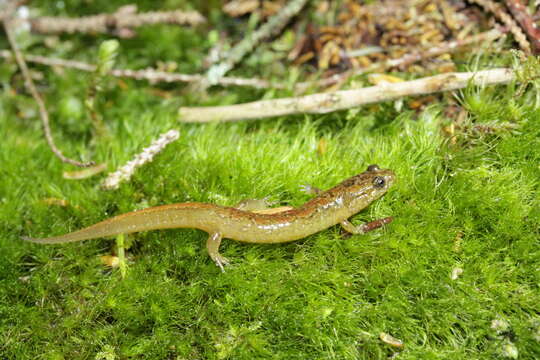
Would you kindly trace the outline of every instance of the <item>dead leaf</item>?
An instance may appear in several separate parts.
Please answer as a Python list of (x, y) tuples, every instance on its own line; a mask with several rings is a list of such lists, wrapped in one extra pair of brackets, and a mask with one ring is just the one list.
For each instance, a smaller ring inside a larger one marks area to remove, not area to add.
[(403, 82), (404, 80), (400, 78), (391, 75), (381, 74), (373, 73), (375, 74), (372, 74), (368, 75), (368, 80), (371, 84), (376, 85), (377, 85), (385, 83), (394, 83)]
[(321, 138), (318, 143), (317, 146), (317, 152), (319, 155), (323, 155), (327, 152), (328, 144), (327, 140), (323, 138)]
[(86, 168), (82, 170), (74, 171), (67, 171), (63, 172), (63, 178), (73, 180), (80, 180), (88, 178), (102, 172), (107, 169), (107, 165), (106, 163), (102, 163), (91, 167)]
[(239, 17), (249, 13), (253, 12), (258, 9), (260, 5), (258, 0), (235, 0), (229, 2), (223, 6), (222, 10), (230, 16), (235, 17)]
[(461, 276), (463, 272), (463, 269), (459, 267), (457, 267), (452, 269), (451, 276), (450, 275), (451, 280), (457, 280), (459, 276)]
[(380, 340), (389, 345), (393, 347), (399, 348), (403, 348), (404, 346), (403, 342), (400, 340), (386, 333), (382, 332), (381, 332), (379, 336)]
[(47, 205), (52, 205), (57, 206), (66, 207), (70, 204), (69, 203), (67, 200), (58, 198), (51, 197), (49, 198), (45, 198), (40, 201)]
[(100, 260), (102, 264), (107, 266), (110, 267), (115, 268), (119, 266), (119, 259), (117, 256), (107, 255), (103, 255), (105, 256), (100, 256)]

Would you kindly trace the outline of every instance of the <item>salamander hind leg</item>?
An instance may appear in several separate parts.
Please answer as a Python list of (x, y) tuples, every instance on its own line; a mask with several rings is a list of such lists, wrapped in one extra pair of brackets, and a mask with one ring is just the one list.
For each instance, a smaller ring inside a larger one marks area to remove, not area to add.
[(230, 263), (228, 259), (222, 256), (219, 252), (219, 247), (221, 243), (222, 238), (222, 234), (218, 232), (210, 233), (206, 246), (208, 253), (211, 258), (221, 270), (224, 273), (224, 267)]

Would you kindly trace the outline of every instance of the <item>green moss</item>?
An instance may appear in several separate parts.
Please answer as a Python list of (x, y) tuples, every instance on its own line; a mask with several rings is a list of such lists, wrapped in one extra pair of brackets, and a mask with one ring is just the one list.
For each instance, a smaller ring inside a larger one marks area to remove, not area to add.
[[(538, 146), (538, 112), (525, 110), (520, 132), (467, 147), (450, 148), (439, 134), (440, 115), (429, 109), (417, 120), (405, 115), (377, 130), (369, 130), (370, 115), (356, 114), (339, 129), (328, 127), (333, 118), (222, 125), (180, 125), (182, 137), (116, 192), (99, 191), (97, 178), (77, 182), (61, 179), (62, 166), (51, 156), (39, 134), (18, 127), (2, 146), (2, 172), (10, 179), (2, 185), (2, 304), (3, 350), (7, 356), (86, 357), (109, 352), (118, 356), (225, 358), (281, 357), (384, 357), (395, 351), (377, 340), (380, 332), (390, 333), (406, 342), (405, 357), (479, 356), (499, 349), (488, 336), (490, 321), (500, 314), (509, 320), (521, 354), (535, 354), (535, 307), (538, 301), (538, 195)], [(385, 229), (367, 235), (342, 239), (337, 227), (288, 245), (247, 245), (226, 241), (222, 252), (235, 262), (222, 275), (203, 250), (205, 235), (195, 230), (157, 231), (134, 235), (129, 273), (124, 281), (101, 265), (98, 256), (112, 252), (112, 242), (104, 240), (54, 246), (41, 246), (19, 242), (19, 234), (47, 235), (61, 233), (93, 223), (108, 216), (147, 206), (192, 200), (231, 204), (241, 199), (267, 196), (284, 204), (300, 204), (308, 198), (297, 187), (307, 182), (325, 188), (363, 169), (372, 162), (394, 169), (400, 178), (391, 193), (354, 219), (358, 221), (393, 215), (397, 220)], [(117, 133), (107, 151), (95, 152), (114, 167), (130, 158), (136, 149), (171, 124), (166, 114), (149, 115), (143, 123), (137, 103), (124, 107), (123, 121), (113, 127)], [(65, 208), (41, 204), (44, 197), (66, 198), (71, 205)], [(464, 272), (456, 281), (449, 278), (453, 267), (461, 267)], [(316, 147), (323, 138), (328, 150), (321, 155)]]

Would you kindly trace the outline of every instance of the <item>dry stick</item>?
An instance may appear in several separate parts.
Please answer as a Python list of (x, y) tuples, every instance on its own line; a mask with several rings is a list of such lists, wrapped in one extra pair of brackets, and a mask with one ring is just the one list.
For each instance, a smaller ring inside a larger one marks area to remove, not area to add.
[[(318, 81), (317, 85), (321, 87), (329, 86), (337, 83), (345, 81), (352, 76), (357, 76), (374, 71), (382, 71), (396, 67), (403, 67), (422, 60), (448, 53), (452, 53), (463, 47), (480, 42), (490, 42), (504, 35), (505, 30), (493, 29), (492, 30), (477, 34), (464, 39), (452, 40), (424, 50), (420, 50), (406, 54), (399, 58), (387, 60), (381, 63), (377, 63), (370, 66), (357, 69), (353, 69)], [(315, 84), (312, 82), (304, 82), (296, 84), (295, 88), (300, 91), (303, 91)]]
[(118, 188), (121, 182), (129, 180), (133, 175), (136, 169), (144, 164), (153, 160), (154, 156), (163, 150), (166, 146), (179, 138), (179, 132), (176, 130), (170, 130), (160, 136), (157, 140), (153, 141), (149, 147), (143, 149), (143, 151), (135, 156), (132, 160), (127, 163), (114, 172), (109, 174), (106, 179), (102, 183), (102, 188), (108, 190), (113, 190)]
[(521, 29), (508, 13), (507, 14), (499, 4), (494, 2), (491, 0), (469, 0), (470, 2), (475, 3), (481, 6), (485, 9), (491, 12), (502, 22), (507, 26), (514, 36), (515, 39), (518, 43), (523, 51), (530, 55), (531, 49), (530, 44)]
[(530, 14), (528, 12), (526, 6), (522, 4), (520, 0), (506, 0), (506, 5), (514, 17), (518, 22), (528, 36), (536, 52), (540, 52), (540, 30)]
[(202, 15), (195, 11), (186, 12), (180, 11), (166, 11), (141, 13), (137, 14), (136, 6), (128, 6), (119, 8), (115, 13), (109, 14), (101, 14), (92, 16), (75, 18), (59, 17), (41, 17), (28, 20), (33, 32), (44, 34), (73, 33), (116, 33), (122, 37), (128, 37), (133, 36), (131, 29), (145, 25), (163, 23), (185, 25), (199, 25), (206, 21)]
[(228, 53), (227, 59), (220, 63), (212, 66), (207, 73), (207, 77), (210, 83), (213, 84), (235, 66), (240, 60), (263, 40), (280, 32), (289, 21), (293, 17), (302, 9), (308, 0), (291, 0), (277, 14), (273, 16), (255, 32), (245, 38), (232, 48)]
[(80, 162), (69, 158), (63, 155), (63, 153), (56, 147), (51, 131), (48, 113), (44, 102), (34, 84), (23, 56), (17, 47), (15, 40), (10, 28), (9, 19), (6, 17), (3, 22), (6, 36), (11, 47), (18, 65), (25, 81), (25, 86), (35, 100), (38, 106), (39, 112), (43, 125), (44, 133), (48, 144), (54, 154), (64, 162), (81, 167), (86, 167), (94, 165), (94, 162)]
[[(146, 80), (152, 82), (198, 82), (203, 81), (206, 77), (197, 74), (193, 75), (189, 74), (173, 73), (158, 71), (150, 68), (142, 70), (114, 69), (108, 74), (118, 77), (132, 78), (138, 80)], [(54, 66), (77, 69), (82, 71), (91, 72), (96, 71), (96, 66), (92, 64), (71, 60), (31, 55), (25, 55), (26, 61), (49, 66)], [(218, 84), (225, 86), (231, 85), (242, 86), (248, 86), (256, 88), (281, 88), (285, 86), (274, 85), (265, 80), (259, 79), (254, 79), (230, 77), (224, 77), (218, 80)], [(11, 52), (4, 50), (0, 50), (0, 57), (10, 59), (12, 56)]]
[(470, 84), (479, 85), (488, 85), (508, 83), (517, 77), (511, 69), (500, 68), (475, 72), (449, 73), (404, 82), (380, 84), (376, 86), (350, 90), (314, 94), (301, 97), (266, 100), (228, 106), (206, 107), (180, 107), (179, 112), (179, 121), (187, 122), (234, 121), (252, 119), (259, 119), (285, 115), (306, 113), (315, 114), (327, 113), (373, 103), (397, 99), (406, 96), (420, 95), (455, 90), (463, 88)]

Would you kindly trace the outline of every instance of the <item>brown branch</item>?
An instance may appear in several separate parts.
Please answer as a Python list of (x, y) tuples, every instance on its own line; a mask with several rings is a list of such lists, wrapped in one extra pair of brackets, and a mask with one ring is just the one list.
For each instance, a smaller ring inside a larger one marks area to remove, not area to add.
[(36, 88), (31, 77), (30, 73), (23, 56), (17, 47), (15, 40), (10, 28), (10, 21), (9, 16), (4, 16), (3, 23), (6, 36), (11, 47), (18, 65), (25, 81), (25, 86), (35, 100), (38, 106), (39, 112), (43, 125), (44, 133), (48, 144), (54, 154), (64, 162), (81, 167), (87, 167), (93, 165), (93, 162), (87, 162), (85, 163), (74, 160), (67, 157), (59, 150), (55, 144), (51, 131), (48, 113), (44, 102)]
[(512, 70), (505, 68), (500, 68), (475, 72), (453, 73), (448, 73), (414, 80), (395, 83), (382, 83), (375, 86), (357, 89), (336, 91), (327, 93), (320, 93), (294, 98), (285, 98), (259, 101), (228, 106), (206, 107), (179, 107), (179, 121), (186, 122), (236, 121), (240, 120), (270, 118), (270, 117), (304, 113), (317, 114), (325, 113), (352, 108), (367, 104), (398, 99), (405, 96), (423, 95), (433, 93), (456, 90), (464, 88), (470, 84), (479, 86), (507, 83), (515, 79), (516, 75)]
[(540, 52), (540, 30), (536, 24), (532, 17), (528, 12), (526, 6), (522, 4), (520, 0), (506, 0), (506, 5), (516, 20), (528, 36), (534, 49), (536, 53)]
[[(132, 78), (138, 80), (146, 80), (152, 82), (200, 82), (206, 79), (203, 75), (196, 74), (192, 75), (190, 74), (172, 73), (160, 71), (150, 68), (142, 70), (114, 69), (110, 71), (110, 75), (118, 77)], [(28, 62), (36, 63), (48, 66), (55, 66), (75, 69), (87, 72), (92, 72), (96, 70), (96, 66), (88, 63), (58, 58), (54, 58), (32, 55), (26, 55), (25, 57)], [(218, 84), (224, 86), (247, 86), (257, 88), (281, 88), (285, 86), (275, 85), (265, 80), (259, 79), (254, 79), (230, 77), (224, 77), (218, 80)], [(11, 52), (4, 50), (0, 50), (0, 56), (7, 59), (12, 58)]]
[(185, 11), (166, 11), (138, 13), (136, 5), (128, 5), (120, 8), (115, 12), (111, 14), (100, 14), (92, 16), (76, 18), (58, 17), (42, 17), (29, 19), (29, 23), (33, 32), (44, 34), (73, 33), (112, 33), (122, 37), (130, 37), (134, 36), (133, 28), (139, 27), (144, 25), (165, 23), (167, 24), (190, 25), (194, 26), (204, 23), (206, 20), (202, 15), (195, 11), (183, 12)]
[(497, 3), (496, 3), (491, 0), (469, 0), (470, 2), (475, 3), (479, 5), (488, 11), (492, 12), (499, 20), (507, 26), (520, 46), (523, 51), (529, 54), (531, 53), (531, 48), (530, 44), (521, 29), (508, 13), (506, 13), (502, 7)]

